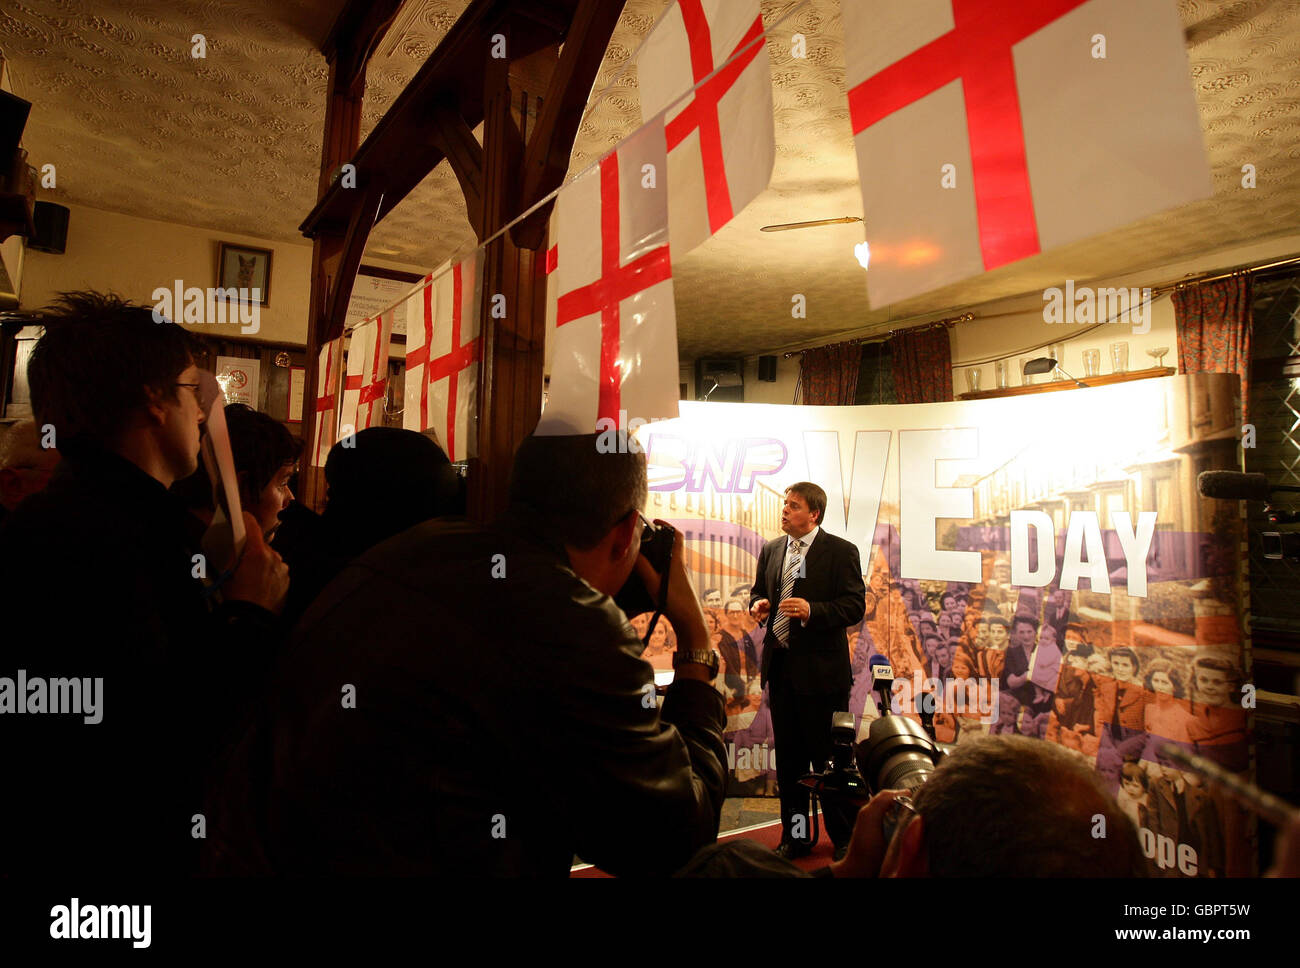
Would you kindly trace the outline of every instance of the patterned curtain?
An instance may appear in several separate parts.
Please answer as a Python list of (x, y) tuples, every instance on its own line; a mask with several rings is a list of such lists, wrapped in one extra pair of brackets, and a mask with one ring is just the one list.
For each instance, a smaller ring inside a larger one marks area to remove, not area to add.
[(801, 355), (800, 375), (801, 403), (808, 405), (852, 405), (855, 401), (856, 390), (861, 367), (862, 351), (861, 344), (840, 343), (804, 351)]
[(1172, 295), (1177, 329), (1179, 371), (1183, 373), (1206, 372), (1235, 373), (1239, 375), (1243, 422), (1247, 421), (1251, 332), (1251, 283), (1248, 273), (1226, 279), (1177, 289)]
[(894, 383), (898, 404), (953, 401), (951, 349), (948, 328), (944, 326), (905, 330), (891, 337), (889, 343), (893, 361)]

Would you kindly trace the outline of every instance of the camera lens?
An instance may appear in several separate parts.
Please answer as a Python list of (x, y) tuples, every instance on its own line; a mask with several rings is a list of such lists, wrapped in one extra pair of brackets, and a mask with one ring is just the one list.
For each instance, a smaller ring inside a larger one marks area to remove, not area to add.
[(885, 789), (913, 790), (922, 785), (934, 771), (935, 746), (923, 729), (911, 720), (898, 716), (889, 716), (873, 721), (868, 737), (858, 744), (855, 755), (858, 768), (873, 794)]

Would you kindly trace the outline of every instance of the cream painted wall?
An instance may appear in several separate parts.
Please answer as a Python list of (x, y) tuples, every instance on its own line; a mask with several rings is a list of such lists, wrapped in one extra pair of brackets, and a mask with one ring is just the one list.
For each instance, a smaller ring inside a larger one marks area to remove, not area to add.
[[(1083, 350), (1099, 349), (1102, 361), (1100, 374), (1112, 373), (1109, 345), (1121, 341), (1129, 343), (1129, 370), (1149, 368), (1155, 364), (1146, 351), (1160, 346), (1169, 348), (1162, 364), (1177, 367), (1177, 342), (1173, 307), (1169, 294), (1155, 297), (1150, 308), (1150, 331), (1139, 335), (1126, 319), (1089, 330), (1089, 325), (1046, 323), (1043, 318), (1044, 300), (1042, 293), (974, 308), (976, 319), (951, 328), (954, 395), (967, 392), (965, 370), (992, 357), (1009, 358), (1012, 372), (1011, 386), (1020, 385), (1019, 358), (1041, 356), (1050, 343), (1063, 342), (1064, 357), (1060, 363), (1074, 377), (1083, 377)], [(1198, 275), (1243, 264), (1260, 264), (1300, 253), (1300, 235), (1292, 235), (1240, 246), (1151, 270), (1104, 280), (1086, 282), (1091, 287), (1139, 288), (1159, 286), (1189, 275)], [(994, 389), (994, 366), (990, 361), (979, 364), (982, 374), (981, 389)], [(1044, 382), (1048, 377), (1038, 376), (1036, 382)]]
[[(153, 306), (152, 292), (159, 287), (173, 287), (176, 280), (205, 289), (216, 285), (216, 265), (220, 240), (273, 250), (269, 306), (261, 308), (259, 332), (246, 335), (249, 339), (305, 345), (310, 291), (312, 244), (265, 240), (172, 223), (150, 220), (79, 206), (71, 206), (67, 250), (62, 256), (27, 250), (21, 297), (23, 308), (36, 309), (50, 302), (58, 292), (77, 289), (112, 290), (138, 303)], [(241, 336), (239, 325), (187, 325), (188, 329), (226, 337)], [(366, 257), (367, 264), (422, 273), (429, 269)]]
[[(971, 310), (977, 318), (951, 328), (954, 395), (967, 392), (965, 370), (977, 364), (982, 371), (981, 389), (995, 388), (993, 358), (1009, 358), (1012, 386), (1020, 385), (1019, 359), (1043, 355), (1049, 343), (1064, 343), (1062, 366), (1076, 378), (1084, 375), (1082, 352), (1088, 348), (1101, 351), (1101, 375), (1112, 373), (1109, 345), (1120, 340), (1129, 343), (1129, 370), (1149, 368), (1155, 363), (1146, 350), (1164, 346), (1170, 351), (1163, 357), (1163, 365), (1177, 367), (1177, 341), (1172, 303), (1168, 294), (1154, 298), (1150, 310), (1150, 331), (1139, 336), (1132, 325), (1108, 324), (1084, 333), (1090, 327), (1077, 324), (1050, 324), (1043, 321), (1044, 298), (1039, 294), (986, 304)], [(1290, 235), (1230, 248), (1143, 272), (1102, 280), (1087, 280), (1088, 286), (1138, 288), (1168, 283), (1188, 275), (1198, 275), (1243, 264), (1261, 264), (1300, 253), (1300, 235)], [(799, 368), (797, 355), (788, 360), (778, 357), (778, 381), (773, 384), (757, 382), (757, 356), (746, 359), (745, 402), (791, 404)], [(1048, 379), (1039, 375), (1037, 383)]]

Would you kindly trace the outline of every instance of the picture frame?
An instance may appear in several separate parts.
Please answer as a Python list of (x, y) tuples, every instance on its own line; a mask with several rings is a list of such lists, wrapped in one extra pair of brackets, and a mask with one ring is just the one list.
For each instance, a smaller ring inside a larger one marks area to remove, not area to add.
[(258, 304), (263, 307), (269, 306), (269, 293), (271, 280), (272, 250), (221, 241), (219, 245), (217, 272), (217, 286), (221, 289), (259, 289), (261, 297)]

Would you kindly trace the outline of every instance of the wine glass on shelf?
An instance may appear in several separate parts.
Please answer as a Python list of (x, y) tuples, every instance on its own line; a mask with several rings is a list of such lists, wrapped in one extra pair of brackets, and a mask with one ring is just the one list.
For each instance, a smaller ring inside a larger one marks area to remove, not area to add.
[(1146, 353), (1154, 359), (1156, 368), (1163, 367), (1162, 359), (1169, 351), (1169, 347), (1165, 346), (1146, 349)]

